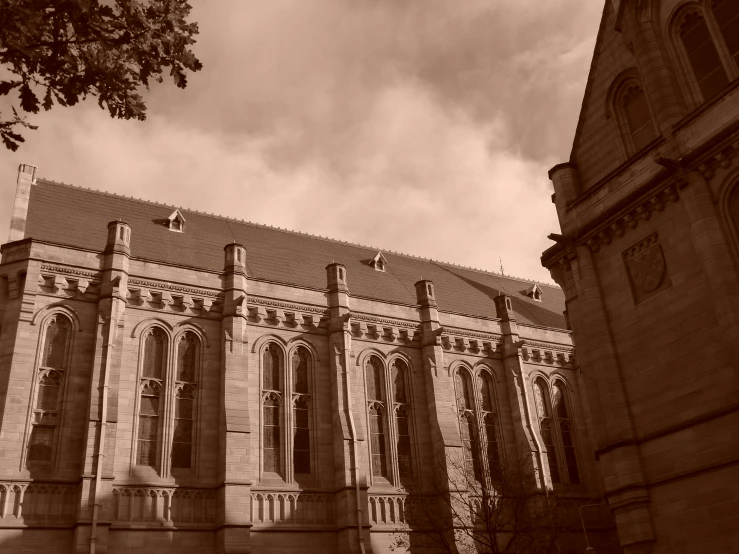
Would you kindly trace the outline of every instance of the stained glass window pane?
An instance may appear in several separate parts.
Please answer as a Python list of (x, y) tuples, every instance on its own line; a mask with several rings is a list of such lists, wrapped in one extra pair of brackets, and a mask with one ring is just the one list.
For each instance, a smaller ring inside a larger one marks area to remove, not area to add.
[(293, 366), (293, 391), (297, 393), (303, 393), (307, 394), (309, 392), (308, 385), (308, 356), (306, 350), (300, 346), (293, 354), (292, 364)]
[(144, 361), (143, 376), (157, 379), (161, 379), (163, 375), (163, 366), (165, 359), (164, 355), (165, 345), (165, 339), (163, 331), (155, 327), (145, 339), (144, 354)]
[(37, 409), (48, 411), (56, 411), (58, 406), (58, 400), (61, 382), (60, 376), (53, 372), (52, 373), (42, 376), (39, 382), (37, 402)]
[(386, 449), (385, 444), (383, 414), (380, 409), (373, 406), (370, 410), (371, 452), (372, 462), (372, 468), (373, 474), (378, 476), (387, 477), (388, 475), (386, 459)]
[(409, 478), (413, 476), (413, 470), (411, 444), (411, 439), (409, 431), (409, 423), (407, 411), (401, 408), (396, 414), (397, 432), (397, 450), (399, 474), (401, 478), (405, 477)]
[(682, 25), (680, 35), (700, 89), (706, 101), (720, 93), (729, 83), (728, 79), (704, 18), (699, 13), (694, 13), (687, 16)]
[(492, 387), (489, 376), (486, 372), (478, 376), (478, 385), (480, 389), (481, 398), (483, 411), (492, 412), (493, 410), (492, 391)]
[(280, 461), (281, 456), (279, 408), (277, 400), (273, 399), (266, 399), (263, 410), (264, 416), (264, 471), (279, 473), (281, 466)]
[(294, 410), (293, 450), (293, 464), (295, 473), (299, 473), (306, 474), (310, 473), (310, 436), (308, 407), (306, 401), (298, 400), (295, 405)]
[(142, 394), (141, 401), (140, 414), (148, 416), (157, 416), (159, 412), (159, 398), (154, 396), (143, 396)]
[(392, 376), (394, 397), (394, 401), (398, 403), (407, 403), (408, 401), (406, 389), (406, 365), (403, 361), (395, 360), (392, 369)]
[(455, 376), (455, 391), (457, 399), (457, 405), (459, 410), (466, 409), (471, 410), (473, 406), (471, 391), (469, 385), (469, 377), (467, 373), (462, 371), (458, 371)]
[(58, 369), (65, 369), (65, 349), (70, 326), (68, 320), (60, 316), (56, 316), (50, 323), (46, 329), (46, 334), (44, 344), (44, 351), (41, 365), (44, 367), (52, 367)]
[(280, 353), (275, 345), (271, 344), (265, 348), (263, 356), (263, 388), (266, 390), (270, 390), (281, 391), (280, 384)]
[(500, 479), (501, 475), (500, 455), (498, 446), (495, 416), (491, 413), (485, 415), (484, 422), (487, 446), (487, 454), (489, 470), (491, 479), (496, 480)]
[(141, 415), (139, 419), (137, 458), (137, 464), (147, 466), (156, 467), (156, 460), (159, 418)]
[(32, 426), (31, 435), (29, 443), (28, 458), (29, 461), (51, 461), (52, 457), (52, 450), (55, 427)]
[(367, 400), (375, 400), (382, 401), (384, 398), (383, 390), (382, 365), (378, 359), (374, 357), (370, 357), (366, 365), (367, 395)]
[(178, 349), (177, 380), (182, 381), (191, 382), (195, 381), (196, 368), (198, 353), (198, 340), (194, 333), (188, 332), (179, 340)]

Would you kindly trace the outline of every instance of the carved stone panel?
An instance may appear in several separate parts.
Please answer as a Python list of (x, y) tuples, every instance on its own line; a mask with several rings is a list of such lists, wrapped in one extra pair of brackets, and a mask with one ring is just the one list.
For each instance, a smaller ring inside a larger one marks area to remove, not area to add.
[(662, 247), (659, 241), (657, 232), (647, 237), (623, 252), (623, 257), (629, 279), (634, 300), (637, 304), (672, 285)]

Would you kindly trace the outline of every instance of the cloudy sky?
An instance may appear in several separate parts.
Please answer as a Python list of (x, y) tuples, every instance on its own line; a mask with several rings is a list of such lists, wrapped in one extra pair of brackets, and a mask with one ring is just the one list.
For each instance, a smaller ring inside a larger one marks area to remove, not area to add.
[(194, 1), (193, 17), (201, 28), (195, 51), (205, 66), (183, 92), (172, 85), (156, 85), (148, 95), (148, 119), (144, 122), (113, 120), (92, 100), (73, 108), (58, 108), (32, 118), (41, 128), (26, 133), (27, 141), (17, 153), (0, 152), (0, 240), (6, 240), (18, 163), (33, 163), (45, 178), (460, 264), (497, 271), (502, 258), (506, 274), (550, 281), (548, 272), (540, 267), (539, 254), (551, 244), (545, 235), (558, 229), (547, 169), (568, 158), (604, 0), (252, 0)]

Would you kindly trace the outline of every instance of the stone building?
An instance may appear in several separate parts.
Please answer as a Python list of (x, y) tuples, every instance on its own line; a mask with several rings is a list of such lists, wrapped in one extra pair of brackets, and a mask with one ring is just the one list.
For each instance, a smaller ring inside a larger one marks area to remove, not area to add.
[[(326, 553), (389, 552), (399, 534), (411, 536), (411, 552), (428, 552), (412, 541), (417, 531), (404, 515), (407, 500), (434, 491), (454, 453), (465, 452), (471, 435), (485, 442), (488, 462), (517, 458), (536, 473), (538, 487), (584, 503), (601, 498), (601, 480), (592, 453), (590, 420), (563, 312), (565, 298), (559, 288), (534, 282), (38, 179), (33, 166), (20, 166), (9, 242), (1, 247), (0, 284), (0, 550), (29, 552)], [(604, 519), (590, 516), (590, 542), (608, 541)], [(585, 548), (580, 531), (567, 538), (566, 554)]]
[(604, 479), (605, 493), (616, 517), (620, 539), (626, 552), (678, 553), (739, 552), (739, 200), (739, 3), (735, 0), (610, 0), (606, 2), (570, 160), (550, 170), (562, 235), (550, 235), (558, 243), (543, 254), (542, 261), (566, 293), (567, 312), (576, 340), (585, 389), (592, 411), (594, 440)]

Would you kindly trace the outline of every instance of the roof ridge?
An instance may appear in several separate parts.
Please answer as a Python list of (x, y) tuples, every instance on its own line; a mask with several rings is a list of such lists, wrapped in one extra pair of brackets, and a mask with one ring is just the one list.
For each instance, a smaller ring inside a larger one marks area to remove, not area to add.
[(519, 281), (538, 284), (554, 288), (560, 288), (556, 285), (531, 279), (513, 276), (445, 261), (438, 260), (376, 247), (313, 234), (264, 224), (212, 213), (154, 201), (81, 186), (54, 180), (43, 177), (37, 177), (36, 182), (40, 181), (59, 186), (73, 188), (95, 193), (105, 196), (128, 199), (159, 207), (173, 208), (201, 215), (232, 222), (246, 224), (262, 228), (271, 229), (291, 234), (306, 236), (329, 242), (353, 246), (434, 263)]

